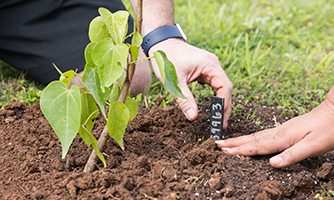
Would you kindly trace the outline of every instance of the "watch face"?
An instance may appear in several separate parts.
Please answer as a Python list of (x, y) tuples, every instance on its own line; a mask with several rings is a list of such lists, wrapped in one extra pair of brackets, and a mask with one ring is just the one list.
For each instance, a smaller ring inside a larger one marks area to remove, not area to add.
[(180, 25), (177, 23), (175, 24), (182, 36), (185, 41), (187, 41), (187, 37)]

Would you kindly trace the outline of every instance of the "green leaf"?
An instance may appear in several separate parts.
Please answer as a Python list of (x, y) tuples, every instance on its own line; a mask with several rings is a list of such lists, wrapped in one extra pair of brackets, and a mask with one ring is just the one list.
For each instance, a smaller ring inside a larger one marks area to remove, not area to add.
[(120, 146), (124, 151), (123, 137), (125, 132), (125, 130), (129, 120), (130, 114), (128, 109), (126, 105), (119, 101), (116, 101), (110, 105), (109, 115), (108, 117), (107, 126), (109, 133), (109, 134)]
[(59, 81), (60, 81), (66, 85), (66, 87), (68, 87), (71, 81), (75, 75), (75, 72), (72, 70), (68, 70), (70, 71), (67, 71), (63, 73), (62, 74), (60, 77)]
[(113, 14), (113, 27), (115, 27), (115, 32), (118, 37), (117, 42), (119, 42), (118, 44), (122, 43), (124, 40), (126, 36), (128, 29), (128, 19), (129, 15), (128, 11), (121, 10), (114, 13)]
[(98, 156), (104, 164), (104, 166), (106, 166), (106, 162), (102, 154), (98, 149), (98, 143), (96, 139), (92, 134), (92, 130), (94, 125), (93, 119), (97, 117), (99, 110), (92, 95), (89, 93), (82, 90), (80, 90), (81, 104), (82, 111), (81, 114), (81, 124), (79, 129), (79, 133), (81, 137), (85, 142), (88, 145), (92, 145), (92, 146), (95, 150)]
[(133, 61), (137, 60), (137, 59), (139, 55), (139, 48), (137, 46), (133, 45), (132, 45), (128, 48), (130, 48), (130, 50), (132, 58)]
[(105, 23), (109, 32), (115, 43), (116, 44), (121, 44), (123, 41), (125, 37), (127, 32), (128, 26), (127, 22), (128, 22), (129, 13), (126, 11), (118, 11), (113, 14), (108, 10), (105, 8), (99, 8), (98, 12), (99, 12)]
[(93, 49), (97, 43), (96, 42), (92, 43), (92, 42), (88, 44), (85, 49), (85, 57), (86, 63), (87, 63), (93, 66), (95, 66), (97, 65), (93, 62), (91, 53)]
[(168, 107), (167, 106), (165, 100), (163, 99), (160, 105), (161, 106), (164, 108)]
[(137, 46), (139, 48), (141, 45), (143, 41), (143, 36), (139, 33), (138, 32), (134, 32), (133, 37), (132, 35), (132, 40), (131, 45)]
[(60, 81), (66, 85), (68, 87), (71, 81), (75, 75), (75, 72), (72, 70), (66, 71), (68, 72), (62, 73), (62, 71), (53, 63), (52, 63), (54, 67), (58, 72), (60, 75), (59, 81)]
[(97, 155), (102, 162), (103, 162), (105, 168), (106, 166), (106, 162), (102, 154), (98, 149), (98, 143), (95, 137), (90, 133), (89, 132), (82, 124), (80, 128), (84, 129), (82, 130), (84, 131), (80, 132), (79, 133), (81, 137), (85, 142), (86, 144), (91, 145), (94, 149)]
[(80, 125), (81, 107), (80, 92), (78, 86), (74, 85), (69, 90), (66, 85), (59, 81), (54, 81), (49, 84), (44, 90), (41, 97), (40, 103), (41, 109), (43, 113), (51, 125), (58, 137), (61, 143), (62, 147), (62, 158), (65, 158), (69, 148), (74, 138), (78, 132)]
[[(113, 48), (115, 46), (110, 38), (108, 38), (98, 42), (94, 47), (91, 52), (91, 57), (94, 63), (98, 65), (100, 65), (110, 61), (112, 52), (111, 51)], [(109, 61), (106, 61), (107, 60)]]
[[(324, 57), (317, 65), (312, 71), (312, 73), (313, 73), (320, 68), (321, 68), (321, 67), (326, 61), (327, 60), (331, 60), (328, 62), (331, 62), (333, 58), (334, 53), (333, 51), (331, 52)], [(326, 69), (328, 65), (326, 64), (327, 65), (326, 67)]]
[(104, 39), (108, 37), (111, 37), (104, 20), (101, 16), (96, 16), (91, 22), (89, 26), (89, 33), (88, 31), (89, 38), (91, 42), (97, 42)]
[[(91, 133), (92, 129), (94, 125), (94, 122), (91, 121), (98, 115), (99, 110), (92, 95), (88, 92), (86, 92), (82, 90), (80, 90), (81, 106), (81, 124), (85, 126), (90, 133)], [(80, 134), (80, 129), (79, 132)]]
[(136, 101), (129, 97), (128, 96), (125, 102), (125, 106), (126, 105), (129, 111), (130, 116), (129, 117), (129, 121), (132, 121), (137, 116), (138, 110), (138, 106), (136, 102)]
[(176, 96), (187, 99), (185, 98), (188, 98), (184, 96), (179, 87), (178, 79), (176, 73), (175, 67), (174, 66), (168, 59), (165, 53), (159, 50), (159, 51), (154, 52), (154, 56), (158, 65), (161, 75), (165, 89), (169, 92), (175, 96)]
[(110, 95), (108, 99), (109, 103), (112, 104), (114, 102), (118, 100), (121, 90), (121, 89), (117, 83), (113, 83), (112, 85), (112, 89)]
[(98, 65), (98, 72), (102, 87), (103, 86), (108, 87), (114, 82), (123, 74), (124, 68), (126, 64), (127, 59), (129, 50), (128, 46), (124, 44), (120, 44), (114, 45), (110, 39), (106, 39), (99, 42), (95, 46), (92, 51), (92, 61)]
[(116, 80), (118, 81), (116, 81), (120, 88), (122, 88), (126, 78), (126, 73), (124, 69), (122, 72), (122, 75)]
[(105, 108), (104, 106), (110, 94), (111, 90), (111, 88), (110, 87), (105, 89), (105, 92), (102, 92), (99, 77), (97, 72), (97, 68), (87, 63), (86, 63), (82, 80), (84, 84), (89, 91), (91, 93), (99, 107), (101, 111), (103, 116), (107, 119), (106, 114)]

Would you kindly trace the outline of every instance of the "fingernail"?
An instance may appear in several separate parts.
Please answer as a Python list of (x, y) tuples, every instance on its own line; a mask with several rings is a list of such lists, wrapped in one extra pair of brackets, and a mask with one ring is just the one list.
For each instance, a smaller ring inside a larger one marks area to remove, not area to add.
[(224, 140), (217, 140), (214, 142), (218, 145), (222, 144), (226, 141)]
[(281, 157), (278, 156), (270, 158), (270, 163), (274, 166), (279, 166), (283, 164), (283, 159)]
[(185, 113), (188, 119), (191, 120), (195, 117), (195, 112), (193, 108), (189, 108), (191, 109), (188, 109)]

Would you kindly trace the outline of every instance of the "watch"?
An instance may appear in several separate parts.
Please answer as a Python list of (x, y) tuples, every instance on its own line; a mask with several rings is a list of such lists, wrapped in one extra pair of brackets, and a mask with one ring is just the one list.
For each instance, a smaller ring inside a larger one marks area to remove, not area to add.
[(167, 39), (172, 38), (182, 38), (186, 43), (187, 41), (187, 37), (179, 24), (174, 24), (176, 25), (169, 25), (158, 28), (152, 31), (146, 35), (143, 39), (142, 47), (146, 56), (148, 57), (148, 52), (151, 47), (156, 44)]

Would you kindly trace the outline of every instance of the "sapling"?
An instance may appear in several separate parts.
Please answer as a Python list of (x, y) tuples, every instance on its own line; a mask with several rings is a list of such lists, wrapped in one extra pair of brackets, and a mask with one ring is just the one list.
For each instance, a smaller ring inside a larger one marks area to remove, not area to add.
[[(73, 85), (69, 87), (71, 81), (74, 76), (79, 74), (72, 70), (63, 73), (59, 71), (61, 75), (59, 80), (51, 82), (43, 91), (40, 102), (41, 109), (47, 119), (61, 142), (62, 148), (62, 158), (64, 159), (74, 138), (78, 133), (87, 145), (92, 145), (93, 151), (84, 169), (85, 172), (93, 172), (97, 155), (106, 167), (106, 161), (101, 153), (109, 135), (124, 149), (123, 138), (128, 122), (132, 120), (136, 117), (138, 108), (137, 104), (133, 99), (128, 96), (132, 77), (137, 63), (142, 60), (151, 59), (155, 59), (159, 68), (165, 89), (174, 95), (182, 98), (186, 98), (182, 93), (179, 87), (175, 69), (173, 65), (167, 58), (164, 52), (160, 51), (154, 52), (154, 57), (139, 59), (139, 47), (144, 39), (138, 30), (142, 25), (137, 26), (133, 33), (127, 36), (129, 12), (125, 11), (120, 11), (113, 13), (104, 8), (99, 8), (98, 11), (100, 15), (92, 20), (89, 27), (89, 38), (91, 42), (87, 45), (84, 52), (86, 63), (82, 78), (82, 86)], [(92, 134), (92, 130), (98, 113), (101, 113), (107, 122), (106, 126), (100, 136), (98, 142)], [(125, 39), (132, 35), (131, 44), (125, 43)], [(137, 18), (141, 18), (141, 11), (139, 10)], [(107, 114), (107, 107), (110, 109)]]

